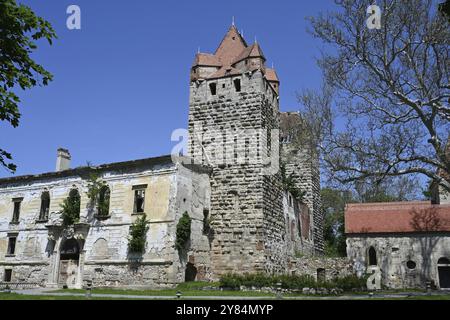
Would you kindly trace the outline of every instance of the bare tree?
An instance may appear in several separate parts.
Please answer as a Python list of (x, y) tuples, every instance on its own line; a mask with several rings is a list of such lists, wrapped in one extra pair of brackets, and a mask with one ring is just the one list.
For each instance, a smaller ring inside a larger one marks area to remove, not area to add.
[(299, 97), (303, 107), (303, 117), (308, 119), (316, 135), (324, 163), (335, 179), (343, 183), (355, 182), (370, 179), (381, 181), (394, 177), (409, 175), (424, 175), (450, 191), (450, 180), (443, 172), (450, 172), (450, 156), (447, 148), (449, 133), (450, 108), (449, 57), (450, 26), (447, 18), (439, 12), (436, 3), (430, 0), (388, 0), (376, 1), (381, 9), (381, 29), (369, 29), (366, 23), (368, 6), (373, 4), (372, 0), (343, 0), (335, 12), (324, 14), (311, 18), (311, 33), (325, 43), (326, 48), (318, 61), (324, 75), (325, 87), (321, 93), (306, 91)]

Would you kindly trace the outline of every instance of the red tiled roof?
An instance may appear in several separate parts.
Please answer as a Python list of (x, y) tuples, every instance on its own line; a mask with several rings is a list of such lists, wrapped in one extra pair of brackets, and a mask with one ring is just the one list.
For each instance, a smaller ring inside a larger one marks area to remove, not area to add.
[(235, 59), (247, 48), (247, 44), (238, 31), (234, 25), (228, 31), (215, 53), (215, 55), (220, 61), (224, 65), (232, 65)]
[(260, 57), (264, 59), (265, 61), (265, 58), (261, 48), (260, 48), (259, 44), (255, 43), (254, 44), (244, 49), (241, 53), (233, 62), (233, 64), (237, 63), (245, 59), (253, 57)]
[(205, 53), (197, 53), (195, 58), (194, 65), (199, 66), (210, 66), (221, 67), (222, 65), (218, 58), (214, 55)]
[[(219, 69), (205, 78), (214, 79), (229, 76), (238, 75), (244, 72), (235, 68), (236, 64), (241, 61), (250, 58), (254, 58), (258, 57), (263, 59), (262, 72), (266, 72), (266, 78), (271, 82), (279, 82), (278, 77), (274, 69), (269, 69), (264, 67), (265, 58), (262, 50), (258, 43), (255, 43), (250, 46), (248, 46), (245, 40), (238, 31), (235, 26), (231, 26), (214, 54), (202, 53), (197, 53), (194, 60), (193, 67), (216, 67)], [(260, 67), (258, 66), (249, 66), (246, 71), (255, 71), (253, 70)], [(194, 74), (191, 79), (198, 79)]]
[(279, 82), (279, 79), (277, 75), (275, 70), (270, 68), (266, 68), (266, 79), (271, 82)]
[(347, 205), (345, 212), (345, 230), (347, 234), (395, 233), (428, 232), (450, 232), (450, 205), (433, 205), (429, 202), (397, 202), (395, 203), (381, 203), (351, 204)]

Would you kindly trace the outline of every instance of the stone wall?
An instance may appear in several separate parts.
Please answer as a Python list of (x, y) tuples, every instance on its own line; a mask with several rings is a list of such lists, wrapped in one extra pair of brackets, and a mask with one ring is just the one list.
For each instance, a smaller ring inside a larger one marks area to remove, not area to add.
[(353, 236), (349, 236), (347, 240), (347, 251), (348, 257), (358, 275), (364, 275), (369, 264), (369, 248), (375, 248), (377, 264), (381, 268), (382, 284), (390, 288), (398, 289), (405, 288), (424, 288), (427, 281), (433, 281), (435, 285), (439, 287), (438, 261), (444, 257), (450, 260), (450, 234), (438, 234), (429, 233), (425, 234), (381, 235)]
[[(233, 83), (233, 77), (191, 83), (189, 130), (190, 137), (189, 146), (189, 156), (197, 163), (214, 167), (211, 178), (211, 213), (213, 236), (211, 251), (211, 261), (216, 280), (221, 274), (231, 272), (281, 272), (285, 270), (286, 262), (284, 243), (285, 224), (282, 212), (282, 195), (278, 184), (280, 177), (276, 175), (265, 175), (265, 168), (268, 152), (272, 147), (266, 133), (278, 128), (278, 101), (275, 93), (259, 70), (253, 73), (240, 76), (242, 92), (236, 92)], [(217, 95), (213, 96), (209, 91), (209, 82), (217, 83)], [(245, 136), (245, 130), (255, 130), (256, 136), (251, 137)]]
[(289, 263), (289, 268), (290, 274), (301, 275), (309, 275), (313, 277), (317, 280), (318, 274), (320, 271), (325, 273), (326, 280), (331, 280), (336, 278), (340, 278), (351, 275), (355, 274), (353, 266), (347, 258), (337, 258), (305, 256), (299, 258), (291, 259)]
[(304, 133), (299, 131), (303, 130), (302, 120), (298, 113), (282, 113), (281, 129), (284, 140), (281, 146), (281, 159), (285, 166), (287, 176), (291, 175), (295, 182), (295, 186), (300, 190), (305, 192), (302, 202), (308, 206), (313, 216), (312, 224), (314, 245), (316, 253), (322, 254), (324, 249), (323, 228), (323, 212), (321, 211), (320, 180), (320, 176), (319, 159), (317, 153), (309, 148), (303, 138)]

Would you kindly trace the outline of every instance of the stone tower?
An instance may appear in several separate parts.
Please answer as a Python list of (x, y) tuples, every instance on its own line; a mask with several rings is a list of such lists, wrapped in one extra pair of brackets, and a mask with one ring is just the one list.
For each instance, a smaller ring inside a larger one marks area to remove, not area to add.
[(281, 177), (278, 166), (279, 156), (279, 81), (274, 70), (266, 67), (264, 55), (258, 43), (248, 45), (235, 26), (231, 26), (214, 54), (198, 53), (191, 70), (190, 85), (189, 139), (188, 155), (196, 163), (212, 167), (211, 184), (211, 208), (209, 214), (210, 225), (213, 232), (211, 239), (211, 264), (215, 277), (228, 273), (253, 273), (258, 272), (279, 273), (286, 272), (287, 260), (285, 242), (286, 231), (283, 210)]
[(313, 219), (312, 224), (313, 246), (309, 248), (304, 248), (305, 252), (309, 252), (313, 254), (322, 254), (324, 249), (323, 228), (323, 215), (321, 207), (320, 184), (320, 176), (319, 159), (317, 151), (309, 145), (308, 138), (305, 138), (306, 128), (304, 121), (298, 112), (284, 112), (280, 114), (281, 156), (281, 161), (285, 164), (286, 174), (292, 177), (296, 187), (304, 193), (302, 200), (312, 214)]

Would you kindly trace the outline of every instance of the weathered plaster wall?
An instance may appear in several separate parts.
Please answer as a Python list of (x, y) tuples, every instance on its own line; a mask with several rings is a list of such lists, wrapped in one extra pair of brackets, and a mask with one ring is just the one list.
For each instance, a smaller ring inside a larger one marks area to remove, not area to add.
[[(83, 261), (80, 260), (80, 285), (85, 281), (90, 280), (97, 286), (130, 285), (149, 286), (168, 286), (184, 281), (184, 273), (185, 263), (180, 262), (174, 248), (176, 223), (184, 211), (192, 213), (195, 221), (202, 221), (203, 208), (209, 208), (209, 179), (208, 174), (197, 174), (173, 164), (149, 169), (134, 169), (117, 172), (104, 172), (102, 178), (111, 189), (110, 208), (110, 218), (106, 220), (97, 220), (89, 207), (86, 194), (87, 184), (85, 177), (75, 177), (59, 178), (18, 185), (0, 186), (0, 269), (3, 277), (5, 267), (13, 270), (13, 281), (30, 281), (50, 284), (53, 270), (58, 269), (58, 253), (60, 242), (56, 245), (48, 239), (49, 233), (45, 223), (37, 223), (40, 207), (40, 197), (43, 191), (49, 191), (51, 196), (50, 223), (58, 216), (60, 205), (73, 187), (78, 188), (81, 196), (81, 207), (80, 220), (90, 225), (89, 231), (84, 241), (83, 252)], [(128, 254), (128, 238), (130, 225), (141, 214), (134, 214), (134, 185), (147, 185), (145, 200), (145, 212), (150, 222), (145, 253), (139, 258), (140, 264), (133, 263), (135, 257)], [(205, 270), (210, 267), (204, 252), (205, 245), (197, 231), (198, 227), (194, 226), (194, 249), (200, 246), (199, 262)], [(10, 224), (13, 210), (12, 198), (23, 197), (19, 225)], [(8, 234), (17, 233), (16, 251), (14, 256), (6, 256)]]
[[(347, 240), (347, 250), (348, 256), (359, 276), (365, 273), (369, 263), (368, 252), (370, 247), (375, 248), (377, 255), (377, 265), (381, 268), (382, 274), (382, 283), (389, 288), (410, 288), (419, 287), (424, 288), (427, 281), (432, 281), (439, 287), (438, 269), (437, 264), (438, 260), (443, 257), (450, 259), (450, 234), (416, 234), (368, 236), (350, 236)], [(407, 266), (407, 261), (412, 261), (416, 263), (416, 269), (410, 269)]]

